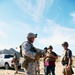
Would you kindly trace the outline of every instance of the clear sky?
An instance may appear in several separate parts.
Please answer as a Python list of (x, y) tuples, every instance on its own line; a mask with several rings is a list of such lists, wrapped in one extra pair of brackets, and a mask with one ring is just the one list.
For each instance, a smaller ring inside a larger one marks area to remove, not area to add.
[[(39, 36), (35, 39), (34, 46), (36, 46), (38, 48), (44, 49), (42, 48), (47, 47), (50, 45), (52, 45), (54, 47), (54, 51), (59, 54), (62, 54), (63, 49), (61, 45), (64, 41), (68, 41), (69, 43), (69, 48), (73, 51), (73, 55), (75, 55), (75, 0), (0, 0), (0, 50), (4, 49), (4, 48), (8, 49), (12, 47), (12, 48), (19, 47), (19, 46), (22, 42), (26, 40), (26, 37), (27, 33), (31, 32), (39, 34), (37, 35)], [(19, 51), (19, 48), (18, 49)]]

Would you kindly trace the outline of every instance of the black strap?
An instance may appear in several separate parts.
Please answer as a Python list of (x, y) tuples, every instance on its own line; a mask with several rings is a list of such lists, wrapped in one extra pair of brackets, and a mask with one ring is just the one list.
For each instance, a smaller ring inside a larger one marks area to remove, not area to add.
[(69, 49), (68, 48), (65, 54), (66, 59), (66, 63), (68, 66), (68, 60), (67, 53)]
[(37, 52), (34, 46), (28, 41), (28, 42), (31, 46), (30, 51), (35, 52)]
[[(33, 52), (37, 52), (34, 46), (28, 41), (25, 41), (28, 42), (31, 46), (30, 51)], [(25, 42), (23, 42), (22, 44), (23, 45)]]

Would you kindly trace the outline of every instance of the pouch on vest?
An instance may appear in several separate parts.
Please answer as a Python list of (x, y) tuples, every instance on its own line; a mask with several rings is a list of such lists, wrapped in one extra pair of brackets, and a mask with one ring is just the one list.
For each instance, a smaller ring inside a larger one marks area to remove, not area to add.
[(23, 59), (22, 63), (22, 67), (27, 69), (28, 63), (26, 59)]

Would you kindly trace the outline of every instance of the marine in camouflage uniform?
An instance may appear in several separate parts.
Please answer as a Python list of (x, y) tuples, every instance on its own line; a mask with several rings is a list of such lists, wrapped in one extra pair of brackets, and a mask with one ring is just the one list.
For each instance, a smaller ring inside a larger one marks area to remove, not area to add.
[(18, 66), (19, 60), (15, 52), (13, 59), (14, 62), (15, 74), (19, 73), (18, 72)]
[(27, 36), (27, 40), (29, 41), (24, 42), (22, 45), (22, 53), (24, 60), (22, 64), (22, 68), (23, 67), (25, 71), (25, 75), (36, 75), (36, 65), (35, 60), (37, 60), (41, 57), (39, 56), (44, 53), (43, 51), (34, 47), (32, 43), (33, 43), (36, 36), (35, 34), (31, 33), (30, 32)]

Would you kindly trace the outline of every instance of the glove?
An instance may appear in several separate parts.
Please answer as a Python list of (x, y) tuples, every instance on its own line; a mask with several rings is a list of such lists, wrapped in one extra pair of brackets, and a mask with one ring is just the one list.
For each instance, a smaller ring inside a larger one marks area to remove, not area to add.
[(35, 59), (38, 59), (36, 60), (40, 59), (40, 54), (37, 53), (35, 57)]

